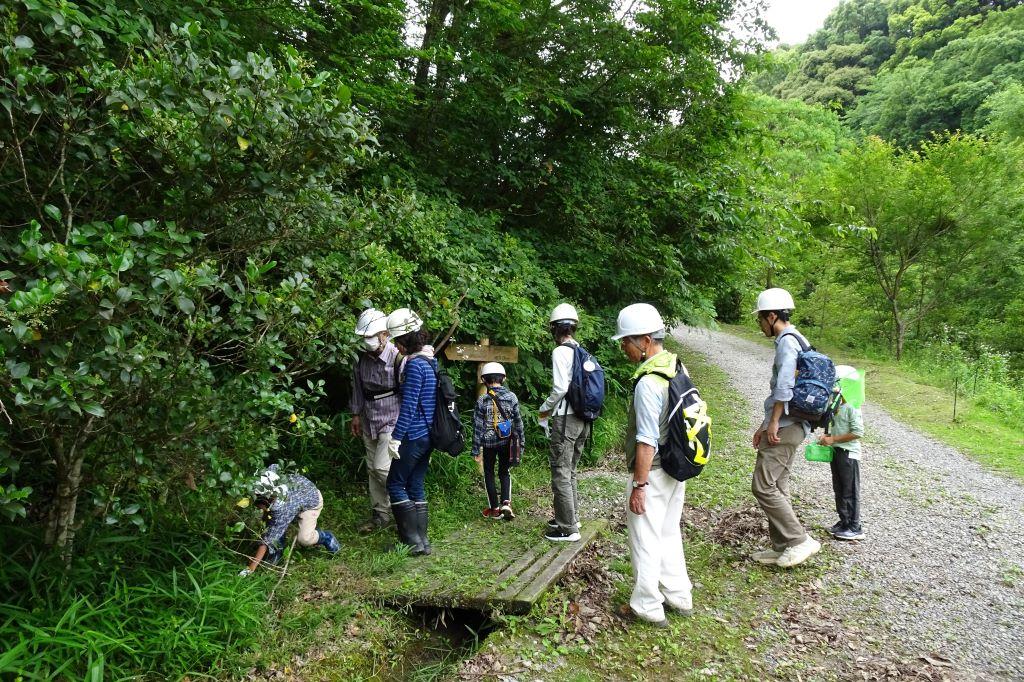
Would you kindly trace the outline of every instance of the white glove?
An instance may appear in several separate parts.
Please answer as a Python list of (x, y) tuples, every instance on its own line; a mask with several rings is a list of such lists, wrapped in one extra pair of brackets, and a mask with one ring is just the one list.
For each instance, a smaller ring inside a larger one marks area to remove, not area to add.
[(396, 460), (400, 458), (399, 451), (402, 441), (394, 439), (390, 439), (388, 447), (389, 452), (392, 460)]
[(251, 570), (247, 568), (245, 568), (240, 571), (238, 575), (240, 577), (246, 577), (252, 574)]

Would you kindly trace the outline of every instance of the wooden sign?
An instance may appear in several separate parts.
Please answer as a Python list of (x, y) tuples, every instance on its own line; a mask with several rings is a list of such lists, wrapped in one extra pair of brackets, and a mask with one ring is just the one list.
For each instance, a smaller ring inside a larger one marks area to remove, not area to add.
[(479, 344), (449, 344), (445, 349), (445, 355), (448, 360), (457, 361), (486, 362), (494, 362), (514, 364), (518, 361), (518, 347), (495, 346)]
[(482, 382), (482, 369), (485, 363), (492, 362), (511, 364), (518, 363), (518, 347), (491, 346), (488, 338), (484, 338), (477, 344), (449, 344), (445, 349), (445, 356), (451, 361), (462, 361), (477, 362), (477, 395), (481, 396), (486, 392), (486, 388)]

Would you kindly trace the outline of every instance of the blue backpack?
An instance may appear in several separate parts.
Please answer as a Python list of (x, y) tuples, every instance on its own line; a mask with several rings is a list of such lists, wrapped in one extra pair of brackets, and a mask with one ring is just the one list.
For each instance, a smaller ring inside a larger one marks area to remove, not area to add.
[(581, 346), (567, 343), (563, 344), (573, 349), (574, 355), (571, 379), (566, 397), (576, 416), (587, 422), (593, 422), (600, 416), (603, 406), (605, 395), (605, 386), (604, 371), (595, 357)]
[(805, 342), (798, 333), (790, 334), (799, 344), (802, 350), (797, 354), (796, 371), (796, 378), (792, 397), (789, 403), (789, 416), (809, 422), (813, 428), (818, 428), (826, 425), (834, 408), (836, 374), (834, 362), (826, 355), (817, 351)]

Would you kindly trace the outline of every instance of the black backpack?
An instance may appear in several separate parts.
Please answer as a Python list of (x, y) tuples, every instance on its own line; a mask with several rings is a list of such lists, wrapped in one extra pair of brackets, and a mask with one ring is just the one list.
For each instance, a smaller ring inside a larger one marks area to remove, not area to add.
[(708, 404), (701, 399), (699, 392), (688, 375), (684, 365), (677, 359), (677, 373), (671, 378), (660, 372), (649, 373), (669, 381), (669, 391), (667, 403), (669, 411), (667, 441), (659, 446), (658, 452), (663, 470), (678, 481), (685, 481), (699, 475), (709, 459), (711, 442), (711, 417), (707, 414)]
[(463, 426), (456, 405), (457, 394), (452, 381), (446, 372), (442, 372), (436, 360), (431, 364), (437, 381), (435, 410), (429, 430), (433, 448), (446, 453), (454, 457), (462, 453), (465, 449), (465, 438)]

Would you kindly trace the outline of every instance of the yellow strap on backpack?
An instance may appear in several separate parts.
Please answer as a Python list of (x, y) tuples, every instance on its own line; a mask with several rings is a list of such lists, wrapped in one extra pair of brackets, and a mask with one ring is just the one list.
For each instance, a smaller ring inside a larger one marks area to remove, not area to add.
[(703, 400), (683, 410), (683, 415), (687, 425), (686, 431), (688, 440), (695, 452), (694, 463), (705, 466), (708, 460), (703, 445), (697, 437), (700, 431), (706, 426), (710, 437), (711, 418), (707, 413), (707, 404)]
[(499, 411), (495, 394), (494, 395), (493, 391), (488, 390), (488, 396), (491, 398), (493, 407), (492, 412), (492, 423), (494, 431), (500, 436), (500, 432), (498, 428), (498, 415)]

